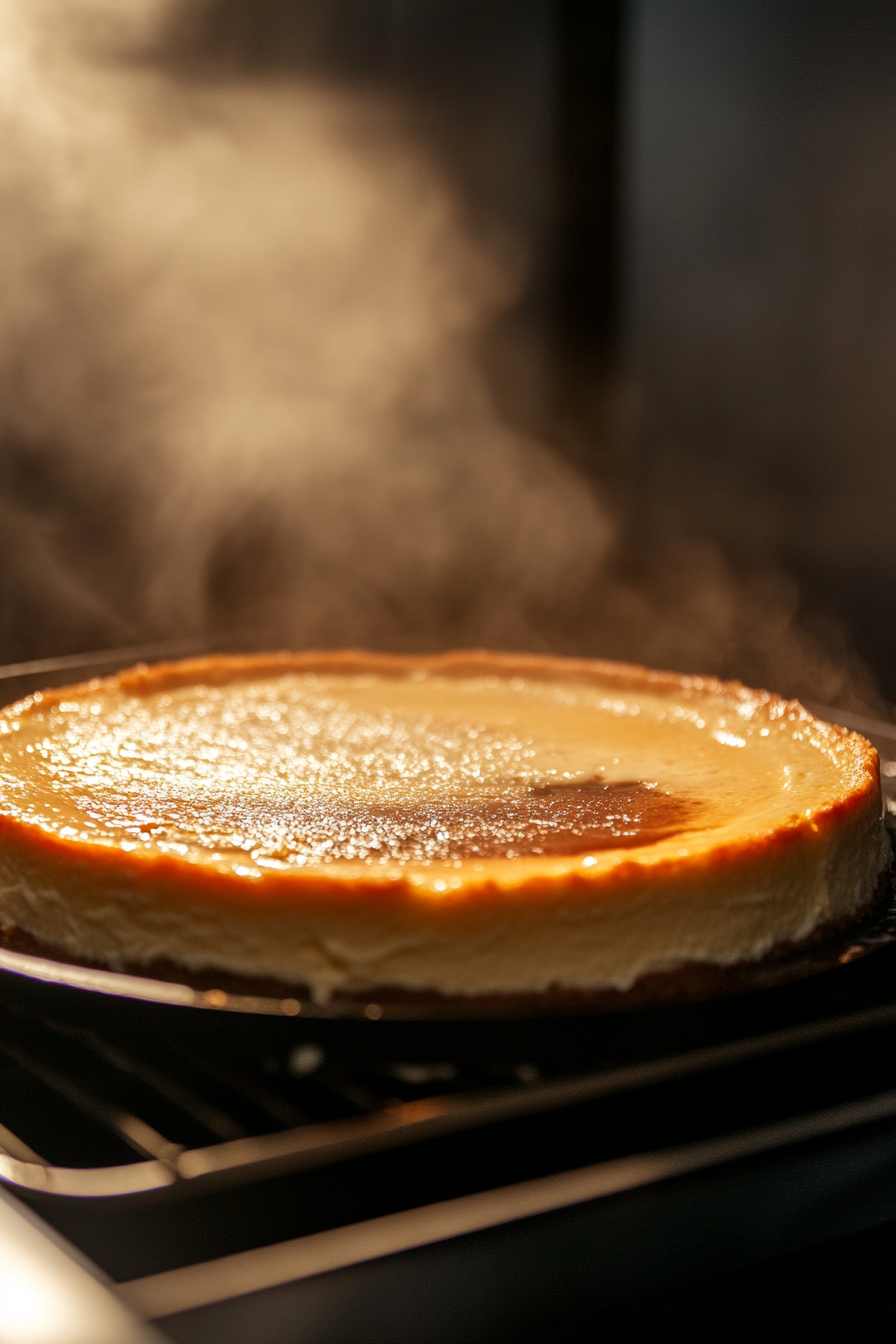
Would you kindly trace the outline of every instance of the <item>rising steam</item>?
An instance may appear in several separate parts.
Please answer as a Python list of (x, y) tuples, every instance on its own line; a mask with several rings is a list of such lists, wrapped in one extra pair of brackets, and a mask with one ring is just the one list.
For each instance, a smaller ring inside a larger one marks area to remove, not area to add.
[(638, 658), (701, 670), (740, 671), (791, 689), (844, 698), (842, 663), (794, 632), (792, 590), (779, 580), (737, 589), (716, 552), (681, 544), (626, 576), (612, 558), (617, 528), (587, 482), (547, 449), (502, 424), (476, 358), (480, 336), (521, 283), (521, 258), (473, 241), (452, 190), (387, 101), (311, 80), (186, 77), (153, 58), (155, 43), (179, 4), (149, 0), (0, 0), (0, 367), (2, 638), (7, 657), (251, 624), (270, 626), (283, 641), (411, 647), (464, 643), (543, 647)]

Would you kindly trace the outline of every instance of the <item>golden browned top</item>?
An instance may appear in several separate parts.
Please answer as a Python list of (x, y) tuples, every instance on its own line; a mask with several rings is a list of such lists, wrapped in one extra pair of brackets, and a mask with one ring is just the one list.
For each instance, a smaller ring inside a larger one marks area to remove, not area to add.
[(200, 659), (133, 670), (105, 679), (29, 697), (0, 713), (0, 819), (59, 841), (151, 858), (161, 856), (247, 878), (327, 871), (333, 877), (435, 868), (459, 874), (521, 859), (553, 869), (565, 857), (602, 870), (621, 851), (696, 849), (794, 824), (816, 826), (825, 812), (877, 788), (875, 752), (862, 738), (818, 721), (793, 701), (708, 678), (684, 677), (618, 664), (474, 653), (427, 658), (338, 653)]

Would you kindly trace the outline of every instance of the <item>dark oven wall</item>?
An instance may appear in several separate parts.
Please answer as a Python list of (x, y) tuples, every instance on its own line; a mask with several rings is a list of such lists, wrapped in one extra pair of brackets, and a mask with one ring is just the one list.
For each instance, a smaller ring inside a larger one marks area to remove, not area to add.
[(896, 184), (892, 170), (896, 147), (896, 11), (879, 0), (820, 6), (808, 0), (676, 0), (641, 0), (632, 47), (632, 116), (629, 203), (630, 320), (641, 405), (637, 461), (657, 510), (674, 511), (687, 530), (715, 537), (746, 565), (772, 561), (798, 578), (805, 606), (821, 617), (836, 615), (849, 629), (892, 699), (896, 696), (896, 629), (887, 614), (896, 603), (896, 546), (892, 506), (896, 493)]

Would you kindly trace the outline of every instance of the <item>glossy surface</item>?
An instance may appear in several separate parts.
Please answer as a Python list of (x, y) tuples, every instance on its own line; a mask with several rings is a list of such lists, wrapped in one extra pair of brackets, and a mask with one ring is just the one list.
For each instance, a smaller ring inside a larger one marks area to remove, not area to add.
[(769, 820), (837, 788), (838, 772), (825, 743), (806, 738), (805, 725), (757, 715), (753, 704), (734, 717), (729, 706), (694, 705), (635, 690), (613, 695), (586, 684), (546, 684), (533, 678), (348, 675), (290, 672), (227, 684), (178, 686), (140, 696), (106, 685), (47, 705), (32, 704), (5, 723), (0, 781), (5, 809), (62, 838), (165, 853), (236, 869), (280, 870), (332, 863), (398, 864), (570, 854), (636, 846), (748, 816)]

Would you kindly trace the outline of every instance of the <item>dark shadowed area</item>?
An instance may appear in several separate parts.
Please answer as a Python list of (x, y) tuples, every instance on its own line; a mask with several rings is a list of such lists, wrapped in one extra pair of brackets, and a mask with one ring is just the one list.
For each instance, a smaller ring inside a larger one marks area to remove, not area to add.
[(628, 203), (630, 314), (640, 431), (631, 470), (661, 525), (719, 543), (740, 574), (767, 565), (793, 577), (802, 615), (835, 654), (840, 644), (832, 620), (848, 630), (892, 701), (896, 696), (896, 570), (896, 130), (896, 9), (881, 0), (842, 5), (798, 0), (642, 0), (631, 45), (633, 109)]

